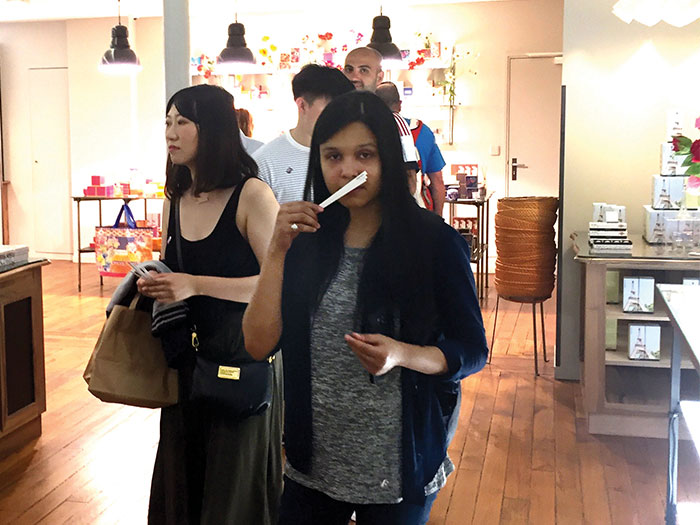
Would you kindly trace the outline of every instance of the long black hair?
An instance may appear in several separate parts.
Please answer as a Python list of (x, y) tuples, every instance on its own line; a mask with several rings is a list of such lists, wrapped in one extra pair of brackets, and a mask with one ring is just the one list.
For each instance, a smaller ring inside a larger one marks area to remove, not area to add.
[[(403, 158), (402, 147), (395, 118), (384, 102), (374, 94), (364, 91), (355, 91), (334, 98), (319, 116), (313, 132), (305, 193), (307, 201), (312, 194), (316, 203), (322, 202), (330, 193), (325, 183), (321, 169), (320, 146), (349, 124), (359, 121), (367, 126), (376, 139), (381, 165), (381, 178), (378, 198), (381, 210), (381, 225), (366, 254), (358, 292), (358, 316), (362, 316), (369, 294), (383, 296), (387, 314), (392, 315), (398, 310), (402, 323), (410, 323), (420, 317), (420, 310), (431, 309), (433, 290), (431, 266), (432, 262), (430, 225), (441, 221), (437, 216), (419, 208), (409, 190), (408, 177)], [(313, 277), (312, 290), (316, 299), (315, 308), (336, 271), (344, 249), (344, 237), (350, 218), (349, 211), (337, 201), (319, 215), (320, 230), (313, 234), (322, 248), (317, 255), (319, 259), (318, 269)]]
[[(166, 104), (166, 115), (174, 105), (180, 114), (197, 125), (198, 141), (195, 160), (196, 176), (192, 190), (195, 195), (217, 189), (233, 187), (246, 178), (257, 176), (257, 165), (244, 149), (240, 137), (234, 105), (233, 96), (221, 87), (203, 84), (186, 88), (175, 93)], [(188, 166), (173, 164), (168, 154), (166, 166), (166, 180), (165, 191), (168, 198), (179, 197), (193, 185), (192, 177)]]

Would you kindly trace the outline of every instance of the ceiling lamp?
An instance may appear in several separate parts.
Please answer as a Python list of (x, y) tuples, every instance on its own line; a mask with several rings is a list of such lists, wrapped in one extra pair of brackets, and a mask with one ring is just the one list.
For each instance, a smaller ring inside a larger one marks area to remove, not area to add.
[(366, 47), (374, 49), (382, 55), (383, 59), (382, 63), (385, 68), (388, 66), (395, 66), (400, 64), (402, 60), (401, 52), (396, 45), (392, 42), (392, 38), (389, 30), (391, 26), (389, 17), (383, 16), (382, 11), (380, 6), (380, 16), (374, 17), (372, 26), (373, 30), (370, 43)]
[(237, 22), (237, 14), (234, 22), (228, 26), (228, 38), (226, 46), (217, 58), (217, 70), (230, 74), (238, 74), (250, 72), (256, 69), (255, 65), (256, 61), (250, 49), (246, 45), (245, 36), (245, 28), (243, 24)]
[(120, 75), (127, 75), (134, 74), (141, 71), (142, 67), (139, 60), (134, 52), (130, 47), (128, 40), (128, 30), (126, 26), (121, 25), (120, 6), (120, 0), (118, 0), (118, 25), (114, 26), (111, 31), (112, 38), (109, 50), (105, 52), (98, 67), (100, 71), (107, 74)]
[(635, 20), (650, 27), (655, 25), (662, 20), (671, 25), (678, 27), (682, 27), (700, 18), (700, 0), (619, 0), (612, 8), (612, 13), (628, 24)]

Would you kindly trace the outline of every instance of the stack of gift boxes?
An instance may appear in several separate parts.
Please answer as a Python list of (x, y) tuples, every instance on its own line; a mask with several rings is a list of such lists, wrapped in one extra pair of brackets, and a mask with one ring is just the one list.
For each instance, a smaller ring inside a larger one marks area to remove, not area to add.
[(593, 219), (589, 224), (589, 250), (592, 255), (627, 255), (632, 253), (632, 242), (628, 237), (626, 218), (626, 210), (625, 206), (614, 205), (601, 202), (593, 203)]
[(667, 130), (669, 141), (661, 145), (661, 160), (660, 173), (652, 176), (652, 183), (651, 204), (643, 205), (644, 211), (644, 237), (650, 244), (657, 244), (670, 243), (675, 234), (686, 233), (693, 236), (693, 230), (700, 227), (700, 214), (698, 196), (687, 193), (686, 186), (688, 177), (685, 173), (688, 167), (681, 166), (685, 156), (677, 156), (673, 148), (672, 137), (682, 134), (679, 111), (669, 112)]
[(146, 179), (142, 185), (137, 185), (125, 182), (119, 182), (115, 184), (105, 184), (105, 176), (93, 175), (91, 178), (91, 184), (83, 190), (84, 196), (95, 197), (141, 197), (164, 198), (164, 184), (161, 182), (155, 182), (150, 179)]

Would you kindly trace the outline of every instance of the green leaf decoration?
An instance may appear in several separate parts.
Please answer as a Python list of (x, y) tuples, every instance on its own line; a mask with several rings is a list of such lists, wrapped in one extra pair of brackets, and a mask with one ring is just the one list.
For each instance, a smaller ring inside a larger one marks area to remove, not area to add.
[(685, 174), (688, 175), (700, 175), (700, 163), (692, 163), (687, 169)]
[(679, 149), (678, 153), (683, 153), (683, 150), (689, 151), (693, 141), (689, 138), (681, 135), (674, 137), (674, 139), (678, 145)]
[(690, 166), (693, 164), (693, 156), (692, 154), (688, 154), (684, 160), (682, 164), (683, 167)]

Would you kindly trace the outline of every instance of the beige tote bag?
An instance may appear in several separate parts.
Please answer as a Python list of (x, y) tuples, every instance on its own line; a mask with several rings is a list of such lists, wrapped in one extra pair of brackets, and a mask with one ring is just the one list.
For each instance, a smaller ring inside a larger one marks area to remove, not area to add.
[(137, 294), (129, 307), (116, 305), (106, 321), (83, 375), (90, 392), (102, 401), (149, 408), (159, 408), (175, 404), (178, 400), (178, 380), (177, 371), (168, 367), (162, 348), (160, 339), (153, 337), (151, 333), (151, 313), (135, 309), (141, 294)]

